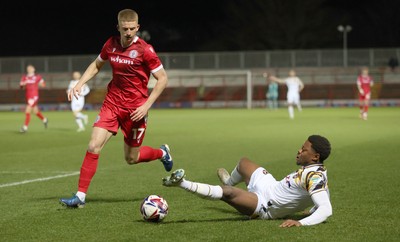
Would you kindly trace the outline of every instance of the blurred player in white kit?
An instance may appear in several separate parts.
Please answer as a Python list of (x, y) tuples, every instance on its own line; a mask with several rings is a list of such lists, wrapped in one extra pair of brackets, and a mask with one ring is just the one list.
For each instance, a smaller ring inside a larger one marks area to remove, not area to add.
[(288, 89), (287, 94), (287, 100), (289, 116), (292, 120), (294, 117), (294, 107), (293, 107), (295, 104), (300, 112), (302, 109), (300, 101), (300, 92), (304, 89), (304, 85), (300, 78), (296, 76), (296, 72), (293, 69), (289, 71), (289, 77), (286, 78), (282, 80), (274, 76), (270, 76), (270, 79), (277, 82), (281, 84), (286, 84)]
[[(75, 97), (71, 99), (71, 110), (72, 110), (75, 117), (75, 122), (77, 123), (78, 127), (77, 132), (81, 132), (85, 130), (85, 126), (88, 122), (88, 115), (82, 113), (85, 103), (85, 97), (90, 91), (90, 89), (86, 83), (82, 88), (80, 95), (77, 99)], [(70, 82), (67, 91), (68, 94), (72, 88), (77, 84), (81, 76), (81, 73), (77, 71), (74, 71), (72, 77), (73, 78)]]

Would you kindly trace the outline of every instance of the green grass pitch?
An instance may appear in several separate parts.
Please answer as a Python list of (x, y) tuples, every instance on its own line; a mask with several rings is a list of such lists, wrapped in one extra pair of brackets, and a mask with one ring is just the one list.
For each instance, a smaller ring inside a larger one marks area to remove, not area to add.
[[(165, 110), (151, 109), (144, 145), (158, 147), (165, 142), (170, 145), (175, 164), (173, 169), (185, 168), (189, 180), (219, 185), (216, 168), (224, 167), (230, 170), (235, 166), (240, 157), (246, 156), (264, 166), (279, 180), (296, 169), (295, 158), (297, 151), (310, 134), (320, 134), (330, 138), (333, 150), (327, 163), (333, 214), (326, 222), (315, 226), (283, 229), (278, 227), (282, 220), (266, 221), (248, 219), (223, 202), (206, 200), (177, 188), (166, 188), (161, 185), (161, 178), (168, 175), (159, 161), (129, 166), (123, 160), (123, 138), (121, 132), (111, 139), (101, 153), (98, 169), (88, 193), (86, 207), (82, 209), (66, 209), (57, 202), (59, 198), (69, 196), (77, 189), (78, 174), (44, 181), (45, 178), (59, 176), (79, 171), (92, 129), (76, 134), (76, 125), (71, 112), (43, 112), (50, 119), (47, 131), (33, 114), (28, 133), (22, 135), (18, 131), (24, 120), (24, 114), (15, 112), (0, 112), (0, 241), (238, 241), (397, 241), (400, 237), (400, 192), (400, 109), (396, 107), (378, 108), (371, 107), (368, 121), (359, 120), (357, 108), (306, 108), (300, 113), (296, 112), (294, 121), (289, 119), (286, 108), (282, 108), (275, 112), (264, 109), (253, 109)], [(169, 214), (161, 224), (144, 223), (140, 215), (139, 206), (143, 198), (151, 194), (162, 195), (169, 202)], [(97, 112), (90, 112), (90, 121), (94, 120)], [(298, 219), (302, 216), (298, 214), (292, 218)], [(33, 181), (24, 185), (23, 181)]]

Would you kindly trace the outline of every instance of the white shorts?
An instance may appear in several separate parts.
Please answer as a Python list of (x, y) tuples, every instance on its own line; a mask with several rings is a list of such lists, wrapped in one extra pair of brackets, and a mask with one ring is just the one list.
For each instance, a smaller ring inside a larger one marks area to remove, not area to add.
[(297, 92), (288, 92), (287, 95), (287, 103), (298, 104), (300, 101), (300, 94)]
[(269, 202), (270, 198), (270, 187), (276, 184), (277, 182), (275, 178), (263, 168), (260, 167), (255, 170), (251, 176), (249, 183), (247, 187), (248, 191), (256, 194), (258, 198), (258, 202), (256, 210), (254, 212), (255, 215), (259, 215), (263, 219), (272, 219), (268, 211)]
[(77, 99), (74, 97), (72, 97), (71, 104), (71, 110), (74, 111), (81, 111), (83, 109), (85, 102), (85, 98), (81, 96)]

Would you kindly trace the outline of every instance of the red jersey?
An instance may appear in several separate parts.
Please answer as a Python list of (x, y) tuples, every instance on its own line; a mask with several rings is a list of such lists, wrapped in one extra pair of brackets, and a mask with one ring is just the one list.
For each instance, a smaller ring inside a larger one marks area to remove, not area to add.
[(29, 99), (40, 96), (39, 95), (39, 85), (40, 83), (44, 83), (44, 81), (41, 75), (37, 74), (35, 74), (30, 76), (26, 75), (23, 75), (21, 79), (20, 84), (21, 88), (24, 84), (25, 85), (26, 95), (26, 99)]
[(151, 45), (138, 37), (136, 37), (130, 47), (122, 48), (119, 36), (114, 36), (109, 38), (104, 45), (98, 58), (101, 61), (109, 61), (112, 68), (112, 79), (108, 85), (107, 89), (107, 94), (104, 102), (108, 102), (120, 107), (130, 109), (136, 108), (145, 103), (148, 97), (148, 85), (150, 74), (160, 70), (163, 66), (159, 58)]
[(359, 75), (357, 79), (357, 85), (359, 85), (364, 92), (366, 94), (371, 92), (371, 87), (373, 83), (372, 77), (368, 76)]

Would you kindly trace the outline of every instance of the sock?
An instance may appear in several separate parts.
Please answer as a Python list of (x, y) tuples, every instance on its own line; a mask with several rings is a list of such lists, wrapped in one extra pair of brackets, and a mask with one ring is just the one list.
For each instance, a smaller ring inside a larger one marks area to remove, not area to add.
[(289, 116), (292, 120), (294, 117), (294, 111), (293, 106), (289, 106), (288, 108)]
[(301, 113), (302, 109), (302, 108), (300, 104), (297, 105), (298, 111), (300, 111)]
[(38, 117), (43, 121), (45, 119), (41, 112), (39, 110), (38, 113), (35, 115)]
[(87, 192), (88, 188), (92, 179), (96, 172), (98, 163), (99, 155), (100, 154), (89, 153), (91, 152), (87, 151), (83, 162), (81, 167), (79, 181), (78, 188), (78, 192), (88, 193)]
[(243, 179), (243, 178), (239, 172), (237, 166), (232, 170), (231, 175), (227, 182), (227, 185), (234, 186), (241, 182)]
[(27, 126), (28, 126), (30, 122), (31, 114), (29, 113), (25, 113), (25, 121), (24, 125)]
[(83, 122), (81, 118), (76, 118), (75, 120), (78, 125), (79, 128), (83, 128)]
[(213, 199), (221, 199), (223, 194), (223, 191), (221, 186), (216, 186), (200, 183), (193, 182), (183, 179), (181, 183), (180, 182), (180, 187), (184, 188), (185, 190), (190, 191), (199, 195), (202, 197)]
[(163, 151), (160, 149), (155, 149), (151, 147), (147, 146), (141, 146), (139, 152), (139, 157), (137, 163), (143, 162), (147, 162), (162, 158), (163, 154)]
[(368, 111), (369, 106), (367, 105), (365, 105), (363, 111), (365, 113), (369, 112)]
[(76, 195), (83, 203), (84, 201), (85, 203), (86, 193), (78, 191), (76, 194)]
[(77, 112), (76, 118), (83, 119), (84, 117), (84, 116), (80, 111), (78, 114)]

